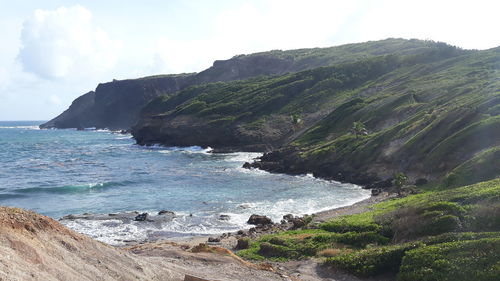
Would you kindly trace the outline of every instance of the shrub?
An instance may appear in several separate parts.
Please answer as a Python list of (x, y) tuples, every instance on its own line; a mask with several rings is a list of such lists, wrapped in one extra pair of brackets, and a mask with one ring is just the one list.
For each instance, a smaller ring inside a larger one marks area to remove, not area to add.
[(403, 259), (399, 274), (398, 279), (402, 281), (462, 281), (460, 280), (468, 281), (472, 280), (476, 281), (497, 280), (500, 275), (500, 238), (486, 238), (478, 240), (452, 242), (423, 247), (409, 251), (407, 253)]
[(462, 226), (460, 218), (465, 215), (465, 209), (456, 203), (452, 202), (440, 201), (442, 202), (436, 202), (401, 208), (391, 212), (386, 213), (377, 217), (376, 221), (383, 225), (383, 233), (387, 235), (392, 233), (393, 241), (406, 241), (420, 237), (439, 234), (459, 230)]
[(324, 264), (337, 268), (345, 270), (353, 274), (366, 277), (371, 276), (375, 276), (384, 273), (397, 273), (401, 264), (403, 256), (404, 256), (406, 251), (417, 248), (422, 245), (419, 243), (409, 243), (398, 245), (381, 247), (363, 250), (351, 253), (343, 254), (335, 257), (327, 258)]
[(273, 257), (294, 258), (297, 256), (295, 252), (291, 251), (286, 247), (279, 245), (272, 244), (267, 242), (262, 242), (258, 251), (259, 254), (265, 257)]
[(471, 217), (470, 215), (468, 225), (469, 230), (476, 231), (500, 231), (500, 203), (496, 202), (494, 203), (483, 202), (471, 212)]
[(447, 232), (452, 232), (458, 230), (461, 226), (459, 218), (455, 216), (451, 215), (443, 215), (445, 216), (440, 216), (433, 219), (426, 227), (426, 228), (419, 231), (420, 235), (435, 235)]
[(461, 241), (472, 240), (476, 240), (486, 238), (500, 238), (500, 232), (463, 232), (457, 233), (449, 232), (451, 233), (446, 233), (435, 236), (426, 237), (419, 240), (427, 245), (431, 245), (450, 242)]
[(377, 224), (372, 222), (354, 221), (350, 221), (346, 219), (340, 219), (322, 223), (320, 226), (320, 228), (327, 231), (340, 233), (351, 232), (378, 232), (381, 230), (381, 226)]
[(367, 246), (365, 245), (371, 244), (375, 244), (384, 245), (389, 243), (390, 239), (379, 234), (374, 232), (364, 232), (360, 233), (354, 232), (349, 232), (341, 235), (337, 238), (337, 242), (340, 243), (355, 246), (353, 247), (363, 248)]

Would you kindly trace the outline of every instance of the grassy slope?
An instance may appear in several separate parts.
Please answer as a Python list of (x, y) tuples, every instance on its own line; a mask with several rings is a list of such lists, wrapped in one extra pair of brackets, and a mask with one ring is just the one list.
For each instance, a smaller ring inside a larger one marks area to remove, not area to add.
[(325, 264), (348, 271), (359, 276), (375, 276), (379, 274), (391, 272), (398, 275), (399, 280), (468, 280), (473, 277), (477, 280), (491, 280), (500, 273), (499, 253), (500, 241), (500, 178), (468, 186), (443, 190), (437, 186), (419, 194), (379, 203), (370, 212), (338, 218), (306, 230), (290, 231), (264, 236), (257, 241), (253, 241), (249, 249), (240, 251), (239, 255), (246, 258), (258, 260), (270, 259), (279, 261), (317, 256), (322, 258)]
[[(468, 55), (431, 63), (402, 67), (367, 84), (357, 91), (356, 99), (352, 99), (340, 105), (328, 116), (292, 143), (302, 149), (301, 156), (315, 163), (336, 163), (345, 162), (345, 158), (350, 158), (349, 168), (362, 167), (368, 161), (373, 167), (380, 163), (409, 173), (419, 171), (423, 173), (446, 173), (479, 151), (500, 145), (500, 120), (497, 115), (500, 104), (500, 83), (498, 76), (500, 65), (500, 54), (498, 49), (478, 54)], [(369, 132), (367, 136), (357, 138), (349, 132), (353, 121), (359, 121), (364, 123)]]
[[(427, 48), (424, 53), (404, 56), (387, 55), (275, 77), (259, 77), (248, 80), (225, 83), (215, 83), (192, 87), (173, 96), (165, 96), (155, 99), (143, 109), (143, 120), (134, 128), (134, 134), (139, 141), (142, 135), (150, 134), (153, 142), (159, 140), (173, 145), (238, 146), (249, 144), (261, 144), (275, 149), (284, 144), (294, 148), (294, 153), (289, 154), (290, 161), (284, 161), (284, 171), (301, 173), (310, 172), (327, 177), (340, 171), (350, 172), (365, 171), (386, 179), (398, 171), (404, 171), (413, 179), (424, 177), (431, 179), (440, 178), (464, 162), (471, 160), (478, 152), (500, 146), (500, 82), (498, 78), (500, 49), (477, 52), (463, 52), (452, 47), (438, 44)], [(363, 122), (368, 130), (369, 135), (356, 137), (349, 131), (355, 121)], [(479, 180), (489, 179), (500, 171), (493, 164), (491, 169), (481, 174)], [(494, 157), (484, 157), (487, 161), (468, 162), (471, 170), (477, 163), (487, 167)], [(192, 140), (199, 143), (177, 143), (176, 140), (186, 140), (189, 134), (199, 134)], [(187, 116), (192, 119), (189, 123), (176, 122)], [(187, 130), (182, 134), (174, 137), (169, 133)], [(194, 132), (189, 131), (189, 127), (197, 127)]]

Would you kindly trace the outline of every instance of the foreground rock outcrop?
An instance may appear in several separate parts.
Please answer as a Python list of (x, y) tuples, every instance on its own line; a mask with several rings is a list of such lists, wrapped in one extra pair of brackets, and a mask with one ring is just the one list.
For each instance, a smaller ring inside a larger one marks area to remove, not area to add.
[(0, 280), (10, 281), (19, 280), (65, 280), (185, 280), (186, 275), (193, 276), (209, 280), (286, 280), (271, 271), (260, 270), (257, 266), (243, 261), (230, 252), (224, 249), (219, 250), (210, 248), (202, 247), (206, 251), (187, 251), (175, 244), (166, 242), (146, 244), (126, 249), (113, 247), (96, 241), (68, 229), (52, 219), (32, 212), (16, 208), (0, 207)]

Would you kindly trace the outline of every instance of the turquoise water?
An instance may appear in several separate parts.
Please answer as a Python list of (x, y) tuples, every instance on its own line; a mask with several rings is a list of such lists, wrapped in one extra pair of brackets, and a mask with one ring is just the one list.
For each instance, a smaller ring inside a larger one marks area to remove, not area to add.
[[(160, 210), (170, 210), (177, 214), (173, 221), (158, 225), (145, 227), (138, 222), (127, 223), (85, 220), (63, 221), (67, 226), (105, 242), (118, 245), (123, 239), (144, 239), (151, 236), (173, 236), (221, 233), (249, 227), (245, 222), (251, 214), (255, 213), (269, 216), (278, 222), (284, 214), (291, 213), (301, 215), (353, 203), (368, 197), (370, 193), (357, 186), (315, 179), (309, 175), (297, 176), (282, 175), (241, 168), (242, 164), (261, 155), (256, 153), (211, 154), (208, 150), (197, 147), (182, 148), (152, 147), (136, 146), (131, 136), (106, 131), (40, 130), (36, 126), (42, 122), (0, 122), (0, 205), (15, 206), (33, 210), (57, 219), (65, 215), (86, 213), (99, 214), (133, 211), (156, 213)], [(231, 216), (228, 221), (217, 220), (222, 213)]]

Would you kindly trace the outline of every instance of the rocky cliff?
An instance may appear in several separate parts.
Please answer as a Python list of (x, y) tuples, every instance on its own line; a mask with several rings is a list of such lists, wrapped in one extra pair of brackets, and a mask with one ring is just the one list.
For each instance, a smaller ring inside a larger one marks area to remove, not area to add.
[[(484, 169), (482, 180), (494, 177), (500, 172), (494, 163), (500, 144), (499, 94), (500, 48), (483, 51), (465, 51), (443, 44), (435, 43), (410, 54), (395, 54), (371, 57), (274, 77), (259, 77), (242, 81), (208, 84), (189, 88), (174, 95), (156, 98), (143, 109), (141, 119), (133, 129), (133, 134), (139, 144), (159, 144), (184, 146), (197, 145), (213, 147), (217, 151), (245, 150), (269, 152), (251, 166), (275, 172), (298, 173), (312, 173), (321, 177), (362, 184), (369, 184), (387, 179), (397, 172), (406, 172), (412, 181), (421, 178), (433, 180), (446, 176), (450, 183), (464, 179), (463, 173)], [(363, 127), (358, 133), (352, 130), (357, 122)]]
[(163, 75), (136, 79), (122, 80), (99, 84), (95, 91), (86, 94), (76, 99), (68, 109), (55, 118), (39, 127), (43, 128), (83, 128), (90, 127), (116, 129), (128, 129), (137, 122), (141, 108), (154, 98), (163, 95), (169, 95), (193, 85), (199, 85), (212, 82), (240, 80), (265, 75), (278, 75), (346, 62), (351, 62), (366, 57), (392, 53), (397, 54), (408, 54), (417, 53), (427, 48), (428, 42), (416, 40), (389, 39), (385, 40), (356, 44), (351, 44), (328, 48), (303, 49), (286, 51), (277, 50), (247, 55), (239, 55), (227, 60), (214, 61), (213, 66), (199, 73), (175, 75)]

